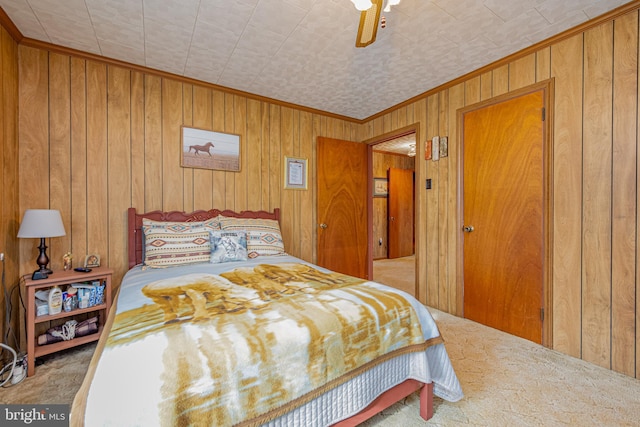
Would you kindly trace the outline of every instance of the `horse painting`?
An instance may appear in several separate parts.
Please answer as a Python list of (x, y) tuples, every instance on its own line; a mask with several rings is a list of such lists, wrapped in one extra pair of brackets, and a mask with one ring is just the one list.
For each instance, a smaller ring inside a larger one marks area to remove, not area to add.
[(205, 152), (211, 156), (210, 149), (214, 147), (214, 145), (212, 142), (208, 142), (204, 145), (193, 145), (189, 146), (189, 154), (193, 149), (195, 153), (195, 155), (199, 155), (199, 151)]

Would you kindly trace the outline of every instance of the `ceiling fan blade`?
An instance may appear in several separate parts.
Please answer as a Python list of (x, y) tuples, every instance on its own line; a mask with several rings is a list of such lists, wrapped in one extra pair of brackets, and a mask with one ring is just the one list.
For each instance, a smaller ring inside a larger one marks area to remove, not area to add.
[(356, 47), (365, 47), (374, 42), (375, 41), (382, 8), (383, 6), (383, 0), (371, 0), (373, 6), (369, 9), (361, 12), (360, 19), (356, 41)]

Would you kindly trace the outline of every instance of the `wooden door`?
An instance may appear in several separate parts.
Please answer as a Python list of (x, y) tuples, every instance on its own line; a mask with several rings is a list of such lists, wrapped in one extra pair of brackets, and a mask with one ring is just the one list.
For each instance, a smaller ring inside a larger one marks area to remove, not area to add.
[(543, 121), (544, 91), (537, 91), (463, 114), (463, 227), (474, 227), (464, 233), (463, 253), (464, 275), (464, 317), (538, 343), (542, 343), (543, 273), (544, 247), (543, 221), (544, 193), (544, 144)]
[(319, 137), (317, 142), (317, 206), (318, 218), (317, 263), (321, 266), (342, 273), (362, 278), (367, 278), (367, 255), (368, 241), (367, 210), (367, 194), (368, 170), (367, 145), (348, 141)]
[(398, 258), (413, 255), (414, 251), (414, 171), (409, 169), (390, 168), (388, 171), (388, 258)]

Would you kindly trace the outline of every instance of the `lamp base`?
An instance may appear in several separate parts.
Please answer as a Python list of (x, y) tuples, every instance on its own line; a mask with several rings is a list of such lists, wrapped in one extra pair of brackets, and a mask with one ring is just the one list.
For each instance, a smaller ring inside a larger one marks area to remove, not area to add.
[(45, 271), (39, 270), (35, 270), (32, 276), (32, 280), (37, 280), (44, 279), (48, 278), (48, 275), (45, 269)]

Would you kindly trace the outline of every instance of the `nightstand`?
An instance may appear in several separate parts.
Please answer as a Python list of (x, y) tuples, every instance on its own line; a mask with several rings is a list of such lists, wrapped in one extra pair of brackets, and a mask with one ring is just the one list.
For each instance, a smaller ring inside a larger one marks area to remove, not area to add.
[[(27, 376), (33, 375), (35, 370), (35, 358), (80, 345), (98, 340), (104, 328), (111, 305), (111, 279), (113, 270), (106, 267), (98, 267), (87, 273), (73, 271), (56, 271), (46, 279), (33, 280), (29, 277), (24, 280), (27, 295), (26, 308), (27, 336), (27, 361), (28, 365)], [(77, 308), (70, 311), (62, 311), (57, 314), (36, 316), (36, 301), (35, 294), (37, 290), (50, 288), (57, 286), (63, 289), (68, 285), (79, 283), (92, 283), (97, 282), (104, 285), (103, 303), (85, 308)], [(36, 324), (53, 321), (59, 319), (65, 319), (69, 320), (81, 314), (92, 314), (95, 312), (98, 317), (98, 332), (69, 340), (42, 345), (38, 345), (36, 333)]]

